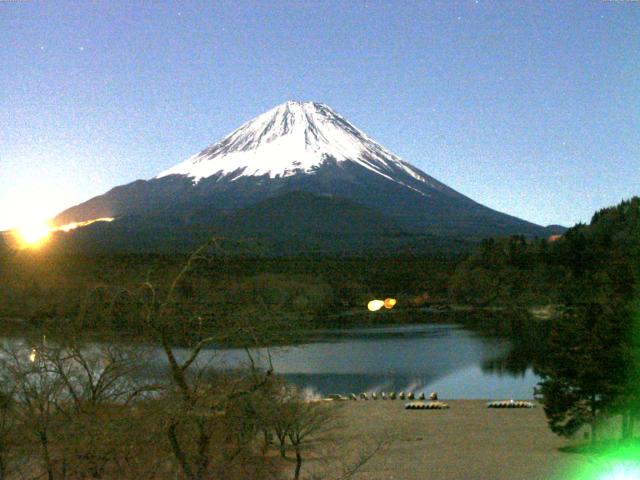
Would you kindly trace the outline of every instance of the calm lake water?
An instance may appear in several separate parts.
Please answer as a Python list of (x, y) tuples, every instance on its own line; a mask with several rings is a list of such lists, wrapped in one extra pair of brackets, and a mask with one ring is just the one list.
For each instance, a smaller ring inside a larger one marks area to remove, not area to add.
[[(312, 332), (305, 343), (294, 346), (276, 347), (251, 351), (257, 366), (267, 367), (270, 355), (275, 371), (310, 394), (319, 395), (390, 391), (437, 392), (442, 399), (531, 399), (539, 378), (532, 370), (528, 356), (529, 346), (539, 343), (526, 335), (515, 336), (513, 341), (503, 336), (491, 336), (478, 334), (472, 329), (459, 324), (426, 324), (384, 326), (342, 329), (329, 329)], [(210, 349), (203, 350), (198, 362), (202, 365), (214, 368), (231, 369), (248, 365), (247, 353), (241, 349)], [(147, 378), (164, 376), (167, 372), (164, 354), (156, 347), (150, 347), (142, 374)], [(19, 337), (0, 339), (5, 348), (11, 344), (30, 352), (29, 340)], [(176, 356), (184, 358), (189, 354), (185, 349), (175, 348)]]
[[(486, 399), (507, 398), (532, 399), (534, 387), (540, 379), (528, 366), (516, 372), (500, 366), (513, 349), (511, 341), (503, 338), (480, 336), (462, 326), (454, 324), (421, 324), (409, 325), (328, 330), (316, 332), (308, 343), (295, 346), (272, 348), (270, 350), (275, 371), (297, 385), (317, 394), (402, 391), (426, 392), (437, 391), (441, 398), (472, 399)], [(236, 367), (248, 362), (244, 350), (232, 350), (205, 351), (203, 359), (218, 367)], [(263, 366), (267, 365), (268, 357), (266, 350), (254, 352), (256, 362)]]

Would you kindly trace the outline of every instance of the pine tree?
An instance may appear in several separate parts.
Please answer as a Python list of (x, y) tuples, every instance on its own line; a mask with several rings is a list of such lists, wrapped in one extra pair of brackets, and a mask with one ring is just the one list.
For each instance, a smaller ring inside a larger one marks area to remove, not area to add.
[(548, 355), (542, 372), (541, 393), (549, 423), (554, 432), (569, 436), (586, 423), (592, 426), (592, 439), (596, 440), (596, 422), (603, 413), (622, 415), (622, 437), (633, 436), (633, 423), (640, 410), (640, 239), (640, 198), (635, 198), (616, 207), (596, 212), (589, 226), (579, 225), (570, 230), (554, 248), (555, 258), (567, 272), (561, 294), (568, 311), (552, 325), (548, 347)]
[(554, 432), (564, 436), (570, 436), (586, 423), (591, 426), (592, 440), (597, 440), (597, 423), (601, 414), (614, 409), (624, 387), (626, 369), (622, 346), (622, 329), (614, 310), (597, 303), (593, 303), (574, 308), (555, 321), (550, 333), (548, 358), (543, 363), (540, 393), (550, 427)]

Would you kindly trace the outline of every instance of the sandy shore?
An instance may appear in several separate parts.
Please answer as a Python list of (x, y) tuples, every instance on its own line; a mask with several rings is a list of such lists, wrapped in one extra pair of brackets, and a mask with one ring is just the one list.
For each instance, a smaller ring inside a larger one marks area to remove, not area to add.
[(389, 433), (394, 439), (390, 446), (364, 467), (355, 479), (385, 479), (422, 480), (426, 478), (442, 480), (482, 479), (496, 480), (539, 479), (544, 480), (568, 478), (561, 473), (586, 461), (579, 455), (560, 452), (557, 448), (567, 445), (567, 441), (555, 435), (548, 429), (542, 408), (538, 406), (532, 409), (488, 409), (484, 400), (461, 400), (445, 401), (452, 407), (447, 410), (404, 410), (404, 400), (344, 402), (340, 409), (343, 422), (341, 433), (347, 437), (373, 435), (377, 438)]

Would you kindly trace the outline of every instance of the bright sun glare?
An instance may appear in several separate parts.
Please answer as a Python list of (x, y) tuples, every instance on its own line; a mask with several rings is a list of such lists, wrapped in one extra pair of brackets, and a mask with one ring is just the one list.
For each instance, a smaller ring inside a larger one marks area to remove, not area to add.
[(98, 218), (79, 222), (74, 222), (59, 226), (55, 226), (46, 221), (32, 221), (24, 224), (18, 227), (13, 230), (15, 240), (20, 248), (37, 248), (46, 243), (54, 232), (68, 232), (75, 229), (89, 225), (96, 222), (110, 222), (115, 219), (109, 217)]
[(21, 226), (17, 228), (17, 234), (22, 245), (26, 247), (32, 247), (37, 246), (45, 242), (50, 235), (50, 229), (46, 222), (39, 222), (35, 221)]

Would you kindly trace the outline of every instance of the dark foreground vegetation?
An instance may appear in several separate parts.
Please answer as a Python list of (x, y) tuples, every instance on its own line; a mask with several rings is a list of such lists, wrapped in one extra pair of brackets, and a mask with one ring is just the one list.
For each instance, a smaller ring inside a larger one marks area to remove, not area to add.
[(171, 364), (171, 376), (165, 381), (145, 381), (142, 369), (146, 359), (144, 349), (111, 345), (93, 349), (75, 340), (52, 346), (40, 343), (35, 350), (16, 349), (2, 351), (0, 403), (0, 479), (45, 478), (50, 479), (119, 478), (256, 479), (299, 478), (305, 461), (330, 448), (336, 449), (335, 458), (343, 462), (345, 468), (324, 472), (322, 478), (347, 478), (383, 446), (382, 442), (363, 440), (355, 445), (358, 451), (348, 456), (339, 454), (333, 436), (340, 417), (335, 405), (307, 402), (302, 393), (280, 381), (273, 373), (248, 369), (236, 372), (212, 373), (197, 362), (199, 345), (194, 345), (188, 358), (179, 360), (171, 356), (171, 348), (166, 351)]
[[(81, 309), (72, 335), (57, 336), (54, 342), (43, 339), (36, 344), (13, 345), (0, 350), (0, 478), (78, 479), (83, 478), (149, 478), (224, 479), (300, 478), (304, 459), (332, 449), (332, 468), (319, 472), (322, 478), (349, 478), (385, 444), (381, 441), (363, 441), (346, 456), (340, 453), (331, 434), (340, 416), (333, 405), (306, 401), (302, 393), (281, 381), (271, 368), (256, 369), (250, 349), (260, 344), (280, 341), (287, 330), (273, 318), (255, 315), (226, 315), (214, 320), (212, 304), (192, 300), (197, 294), (188, 289), (190, 278), (211, 261), (206, 245), (192, 256), (161, 293), (151, 282), (141, 283), (131, 295), (127, 315), (118, 321), (130, 321), (138, 327), (139, 344), (93, 343), (96, 322), (108, 321), (114, 313), (112, 306)], [(201, 357), (202, 349), (217, 340), (245, 347), (247, 368), (226, 372), (212, 371)], [(149, 346), (160, 346), (169, 368), (165, 379), (149, 378), (144, 369), (149, 361)], [(179, 357), (174, 347), (179, 343), (188, 353)], [(95, 320), (96, 311), (104, 316)], [(201, 317), (209, 314), (207, 323)]]

